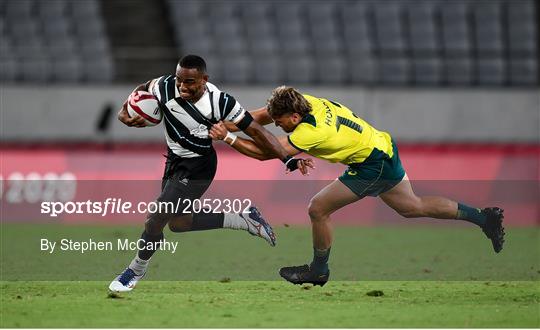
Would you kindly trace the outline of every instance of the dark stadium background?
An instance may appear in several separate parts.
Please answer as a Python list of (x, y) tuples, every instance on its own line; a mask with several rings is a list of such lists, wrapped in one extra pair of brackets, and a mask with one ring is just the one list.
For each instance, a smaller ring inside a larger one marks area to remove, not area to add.
[[(480, 206), (500, 203), (506, 210), (506, 225), (538, 225), (539, 132), (538, 7), (533, 0), (455, 1), (302, 1), (52, 0), (9, 0), (0, 2), (2, 142), (2, 222), (51, 221), (38, 214), (40, 201), (70, 189), (55, 183), (47, 188), (43, 182), (76, 180), (78, 194), (89, 194), (97, 199), (127, 190), (121, 184), (114, 190), (103, 185), (108, 181), (154, 180), (143, 197), (151, 201), (162, 174), (165, 146), (162, 127), (138, 129), (125, 127), (116, 120), (116, 112), (135, 85), (161, 75), (173, 73), (178, 58), (191, 52), (207, 59), (211, 81), (237, 98), (248, 110), (262, 106), (274, 87), (287, 83), (305, 92), (343, 103), (378, 128), (391, 133), (400, 147), (400, 153), (410, 178), (423, 193), (439, 193)], [(215, 186), (242, 186), (240, 180), (264, 181), (256, 192), (247, 184), (243, 195), (255, 194), (273, 223), (309, 224), (305, 208), (319, 184), (335, 178), (345, 168), (320, 161), (310, 177), (285, 176), (279, 161), (260, 162), (242, 157), (226, 146), (218, 144), (220, 162)], [(373, 199), (362, 201), (343, 221), (348, 224), (377, 224), (395, 216)], [(102, 219), (85, 217), (84, 221), (143, 223), (140, 215)], [(77, 223), (80, 217), (65, 217), (62, 221)], [(295, 195), (295, 200), (283, 195), (283, 190)], [(291, 186), (307, 188), (295, 191)]]
[[(540, 135), (539, 4), (533, 0), (348, 0), (342, 1), (188, 0), (0, 0), (0, 327), (107, 328), (121, 327), (226, 328), (379, 328), (466, 328), (539, 328), (540, 232)], [(308, 262), (313, 258), (307, 204), (315, 193), (342, 173), (345, 166), (318, 161), (309, 178), (296, 173), (285, 175), (283, 164), (276, 160), (261, 162), (243, 157), (226, 145), (218, 142), (218, 174), (205, 198), (251, 199), (274, 226), (278, 239), (276, 248), (242, 231), (224, 230), (177, 233), (165, 229), (165, 239), (180, 243), (177, 252), (161, 251), (154, 256), (146, 276), (129, 295), (108, 294), (108, 285), (133, 257), (136, 251), (42, 251), (39, 242), (136, 240), (141, 235), (145, 214), (98, 215), (85, 213), (51, 217), (39, 211), (42, 201), (103, 201), (109, 197), (148, 202), (157, 197), (164, 165), (165, 140), (162, 126), (139, 129), (126, 127), (115, 118), (118, 109), (136, 85), (158, 76), (172, 74), (179, 58), (190, 53), (205, 57), (212, 82), (235, 97), (248, 110), (262, 106), (274, 87), (288, 83), (303, 92), (345, 104), (375, 127), (390, 133), (398, 144), (400, 157), (417, 193), (443, 195), (476, 207), (499, 206), (505, 209), (506, 244), (497, 255), (481, 230), (468, 222), (401, 218), (377, 199), (371, 197), (342, 209), (333, 218), (335, 238), (329, 263), (332, 276), (324, 287), (294, 286), (280, 279), (279, 268)]]

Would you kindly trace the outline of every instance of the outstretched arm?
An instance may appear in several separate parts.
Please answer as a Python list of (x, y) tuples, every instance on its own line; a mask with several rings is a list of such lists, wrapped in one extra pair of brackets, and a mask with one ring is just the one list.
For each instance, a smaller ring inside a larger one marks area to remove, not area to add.
[[(267, 107), (263, 107), (258, 109), (249, 111), (249, 112), (253, 118), (253, 120), (262, 126), (264, 126), (273, 122), (273, 121), (266, 108)], [(241, 130), (233, 123), (228, 121), (224, 122), (224, 123), (226, 127), (229, 132), (237, 132)]]
[[(216, 140), (223, 140), (239, 152), (249, 157), (261, 160), (266, 160), (276, 158), (276, 154), (260, 148), (257, 143), (252, 140), (239, 137), (229, 133), (224, 124), (220, 122), (212, 127), (209, 132), (210, 137)], [(285, 151), (287, 156), (293, 156), (298, 154), (301, 152), (289, 143), (287, 136), (281, 136), (277, 138), (274, 137), (279, 144), (281, 148)], [(314, 168), (312, 159), (298, 159), (298, 168), (303, 175), (308, 174), (309, 168)], [(290, 172), (289, 168), (286, 172)]]

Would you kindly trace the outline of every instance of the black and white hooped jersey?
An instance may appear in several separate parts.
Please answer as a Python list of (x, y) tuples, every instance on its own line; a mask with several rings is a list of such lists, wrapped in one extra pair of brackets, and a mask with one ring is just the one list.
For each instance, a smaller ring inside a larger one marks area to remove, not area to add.
[(206, 90), (202, 97), (195, 103), (191, 103), (181, 98), (176, 83), (176, 78), (173, 74), (156, 79), (150, 91), (158, 100), (163, 113), (163, 123), (165, 127), (165, 134), (168, 147), (177, 155), (188, 158), (197, 157), (213, 152), (212, 140), (208, 135), (208, 131), (211, 126), (221, 120), (225, 120), (237, 123), (242, 120), (246, 112), (242, 106), (230, 95), (221, 91), (214, 85), (210, 83), (206, 83)]

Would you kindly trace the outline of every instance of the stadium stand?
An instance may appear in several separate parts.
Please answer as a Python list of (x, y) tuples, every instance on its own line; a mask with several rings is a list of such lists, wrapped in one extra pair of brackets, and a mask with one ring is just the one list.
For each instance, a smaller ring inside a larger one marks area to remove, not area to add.
[(537, 86), (539, 82), (538, 57), (538, 9), (534, 0), (454, 0), (390, 0), (386, 1), (348, 0), (326, 2), (300, 1), (194, 0), (162, 0), (154, 2), (151, 9), (143, 0), (7, 0), (0, 3), (0, 34), (2, 41), (0, 81), (5, 82), (131, 82), (163, 73), (178, 57), (188, 53), (197, 53), (207, 58), (212, 71), (212, 79), (218, 83), (271, 85), (282, 84), (427, 86)]
[[(167, 0), (171, 17), (176, 22), (180, 22), (179, 15), (190, 17), (183, 23), (174, 25), (176, 47), (180, 54), (197, 53), (218, 59), (216, 65), (242, 54), (240, 59), (233, 61), (238, 70), (238, 76), (227, 75), (220, 77), (221, 82), (269, 84), (289, 83), (298, 84), (336, 84), (449, 86), (478, 85), (483, 86), (538, 85), (538, 67), (536, 43), (537, 33), (534, 1), (516, 0), (473, 1), (469, 0), (443, 1), (426, 0), (408, 1), (343, 1), (323, 2), (295, 1), (229, 1), (225, 3), (213, 0), (191, 1)], [(208, 27), (197, 39), (192, 36), (193, 22)], [(246, 55), (252, 61), (245, 61)]]
[(114, 75), (114, 70), (109, 45), (105, 31), (103, 18), (100, 13), (100, 2), (96, 0), (86, 0), (80, 1), (58, 0), (39, 1), (35, 0), (6, 0), (0, 4), (0, 12), (2, 47), (1, 61), (2, 67), (0, 77), (2, 82), (28, 82), (32, 83), (53, 82), (69, 83), (76, 82), (112, 82)]

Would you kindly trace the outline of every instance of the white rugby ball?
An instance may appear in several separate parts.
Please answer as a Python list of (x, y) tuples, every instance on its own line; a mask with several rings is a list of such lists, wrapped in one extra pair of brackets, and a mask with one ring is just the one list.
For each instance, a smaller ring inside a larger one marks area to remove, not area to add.
[(136, 91), (131, 94), (128, 99), (127, 109), (130, 116), (131, 117), (138, 115), (144, 118), (147, 126), (154, 126), (160, 123), (163, 115), (156, 98), (153, 94), (145, 91)]

